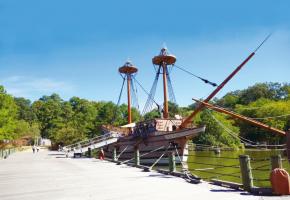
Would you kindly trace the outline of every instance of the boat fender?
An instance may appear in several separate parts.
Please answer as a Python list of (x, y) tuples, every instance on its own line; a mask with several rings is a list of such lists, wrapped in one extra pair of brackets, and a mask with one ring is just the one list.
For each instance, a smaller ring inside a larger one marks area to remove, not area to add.
[(288, 173), (285, 169), (275, 168), (271, 173), (270, 175), (270, 179), (272, 187), (272, 191), (274, 194), (281, 195), (290, 195), (290, 178)]

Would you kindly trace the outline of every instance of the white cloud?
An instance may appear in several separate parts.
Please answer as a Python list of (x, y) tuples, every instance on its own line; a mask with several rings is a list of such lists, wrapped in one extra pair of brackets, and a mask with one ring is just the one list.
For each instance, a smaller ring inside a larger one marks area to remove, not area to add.
[(73, 92), (74, 90), (74, 86), (70, 83), (62, 81), (55, 80), (50, 78), (44, 78), (40, 77), (38, 78), (34, 77), (16, 76), (11, 76), (5, 78), (0, 81), (0, 84), (3, 85), (8, 93), (18, 97), (23, 97), (28, 98), (34, 100), (39, 98), (44, 95), (48, 95), (52, 93), (57, 93), (61, 95), (62, 96), (67, 96)]

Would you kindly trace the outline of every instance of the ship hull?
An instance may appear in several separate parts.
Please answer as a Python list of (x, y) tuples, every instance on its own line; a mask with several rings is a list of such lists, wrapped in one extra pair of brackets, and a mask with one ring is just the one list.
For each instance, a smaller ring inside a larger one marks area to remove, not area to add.
[(140, 157), (140, 164), (145, 165), (151, 165), (156, 162), (158, 158), (162, 157), (157, 164), (160, 165), (164, 165), (168, 164), (169, 160), (168, 158), (172, 151), (176, 152), (175, 153), (175, 157), (176, 163), (186, 163), (187, 159), (188, 153), (187, 141), (195, 137), (205, 130), (205, 127), (201, 127), (197, 128), (191, 128), (182, 130), (174, 131), (155, 131), (149, 134), (148, 134), (146, 138), (139, 137), (129, 136), (120, 137), (116, 143), (109, 145), (104, 148), (105, 156), (112, 160), (114, 148), (116, 148), (117, 155), (118, 161), (128, 161), (133, 162), (134, 155), (137, 148), (139, 149)]

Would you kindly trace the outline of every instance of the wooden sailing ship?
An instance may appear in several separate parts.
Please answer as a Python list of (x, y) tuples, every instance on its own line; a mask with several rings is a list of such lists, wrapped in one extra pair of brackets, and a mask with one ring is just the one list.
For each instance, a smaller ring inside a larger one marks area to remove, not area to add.
[(178, 163), (187, 161), (188, 149), (187, 142), (206, 130), (204, 126), (198, 127), (188, 125), (180, 130), (180, 127), (184, 121), (182, 118), (170, 118), (168, 108), (168, 70), (168, 65), (173, 65), (176, 60), (175, 56), (168, 54), (167, 49), (162, 47), (160, 54), (152, 59), (153, 64), (158, 66), (158, 74), (156, 75), (162, 74), (163, 80), (163, 94), (164, 100), (162, 113), (162, 117), (150, 120), (138, 122), (139, 123), (132, 123), (131, 102), (131, 96), (130, 91), (132, 76), (139, 70), (129, 62), (128, 62), (123, 66), (119, 68), (119, 71), (127, 81), (128, 119), (128, 124), (122, 127), (103, 126), (103, 133), (117, 133), (120, 137), (116, 143), (104, 147), (104, 151), (107, 157), (112, 158), (114, 149), (117, 151), (118, 159), (122, 161), (131, 159), (134, 155), (135, 148), (139, 150), (141, 156), (141, 164), (152, 164), (163, 154), (162, 158), (159, 160), (158, 164), (164, 164), (168, 163), (168, 154), (163, 152), (170, 151), (175, 151), (176, 161)]
[[(281, 131), (260, 123), (252, 121), (244, 117), (234, 115), (218, 108), (212, 107), (208, 102), (230, 81), (255, 54), (263, 44), (270, 36), (269, 34), (263, 41), (222, 83), (214, 86), (217, 86), (215, 90), (203, 101), (198, 103), (195, 109), (187, 118), (183, 119), (170, 118), (168, 110), (167, 81), (168, 77), (167, 68), (168, 65), (173, 65), (176, 60), (175, 56), (169, 54), (165, 48), (162, 49), (160, 54), (152, 59), (153, 64), (158, 66), (157, 74), (161, 73), (163, 76), (163, 89), (164, 101), (162, 115), (164, 117), (146, 121), (139, 122), (136, 124), (132, 123), (131, 114), (130, 82), (133, 74), (137, 72), (137, 68), (130, 63), (126, 63), (123, 67), (119, 68), (119, 72), (125, 75), (127, 79), (128, 103), (128, 124), (120, 128), (109, 126), (103, 126), (104, 133), (110, 133), (119, 134), (118, 142), (108, 145), (104, 149), (107, 157), (112, 158), (114, 151), (116, 151), (118, 160), (129, 160), (133, 158), (135, 150), (139, 149), (141, 156), (141, 164), (151, 164), (153, 163), (164, 154), (163, 158), (158, 163), (164, 164), (168, 163), (168, 158), (169, 154), (165, 154), (163, 150), (176, 151), (176, 158), (177, 163), (186, 162), (187, 160), (188, 151), (187, 142), (201, 133), (205, 131), (205, 127), (199, 127), (191, 126), (192, 121), (196, 114), (206, 107), (211, 107), (211, 108), (249, 122), (253, 124), (282, 135), (286, 135), (285, 131)], [(287, 149), (289, 161), (290, 161), (290, 131), (287, 135)], [(209, 81), (202, 79), (206, 83)], [(150, 94), (148, 98), (152, 98)]]

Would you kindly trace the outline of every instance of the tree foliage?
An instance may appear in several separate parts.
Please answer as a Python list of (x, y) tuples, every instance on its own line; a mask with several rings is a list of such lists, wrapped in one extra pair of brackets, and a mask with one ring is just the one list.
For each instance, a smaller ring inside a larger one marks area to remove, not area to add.
[[(101, 133), (100, 126), (106, 124), (112, 124), (116, 126), (127, 124), (127, 120), (128, 114), (127, 105), (123, 104), (118, 106), (112, 102), (96, 101), (91, 101), (77, 97), (73, 97), (67, 101), (64, 100), (57, 94), (46, 95), (33, 102), (27, 99), (19, 97), (15, 98), (11, 95), (7, 94), (3, 86), (0, 86), (0, 140), (13, 140), (24, 137), (29, 137), (33, 138), (39, 136), (51, 139), (54, 144), (70, 144), (84, 139), (93, 137)], [(290, 127), (290, 84), (286, 83), (282, 84), (278, 83), (258, 83), (246, 89), (230, 92), (220, 99), (216, 98), (211, 102), (220, 106), (231, 109), (243, 115), (250, 117), (255, 118), (269, 125), (287, 131)], [(255, 142), (280, 143), (285, 139), (282, 137), (240, 121), (231, 119), (227, 116), (217, 113), (210, 113), (204, 110), (195, 117), (194, 123), (198, 125), (207, 125), (206, 132), (195, 139), (195, 142), (213, 145), (238, 147), (240, 144), (238, 137), (243, 137), (251, 140)], [(186, 107), (179, 107), (176, 103), (169, 102), (169, 109), (170, 117), (174, 118), (176, 114), (185, 117), (189, 115), (195, 108), (197, 104), (192, 104)], [(132, 108), (132, 121), (137, 122), (144, 119), (146, 120), (161, 117), (160, 112), (156, 108), (142, 116), (136, 108)], [(224, 127), (233, 131), (236, 135), (230, 134)]]
[[(211, 113), (210, 111), (206, 110), (202, 112), (201, 113), (197, 121), (196, 120), (197, 125), (203, 125), (207, 126), (205, 132), (196, 137), (193, 141), (196, 143), (203, 144), (218, 146), (223, 146), (234, 147), (236, 148), (240, 146), (240, 141), (238, 137), (239, 132), (239, 128), (235, 126), (234, 127), (234, 122), (233, 120), (229, 120), (225, 115), (218, 113)], [(228, 129), (232, 131), (231, 133), (230, 133), (226, 130)], [(226, 129), (223, 127), (224, 125)]]

